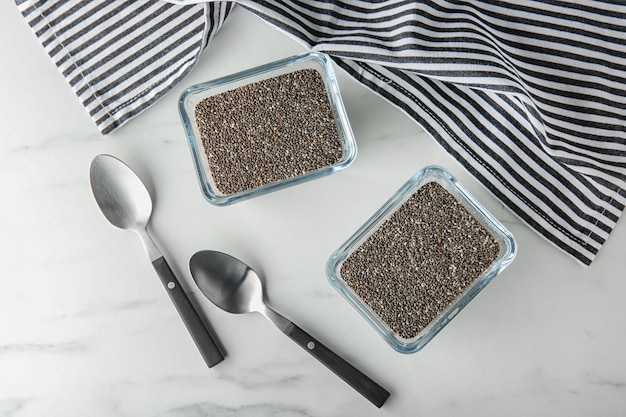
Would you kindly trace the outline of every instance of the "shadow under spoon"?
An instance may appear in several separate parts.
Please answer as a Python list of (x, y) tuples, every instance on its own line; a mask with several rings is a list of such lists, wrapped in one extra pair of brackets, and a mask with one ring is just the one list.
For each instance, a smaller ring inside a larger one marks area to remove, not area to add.
[(214, 251), (201, 251), (195, 253), (191, 258), (189, 263), (192, 276), (200, 289), (213, 304), (230, 313), (239, 314), (253, 312), (259, 312), (277, 326), (280, 330), (346, 382), (376, 406), (381, 407), (389, 396), (389, 392), (333, 352), (289, 320), (267, 306), (264, 300), (263, 286), (260, 278), (248, 265), (230, 255)]
[(135, 232), (140, 238), (153, 266), (161, 280), (208, 367), (212, 367), (223, 360), (224, 356), (211, 331), (203, 321), (160, 251), (148, 233), (147, 228), (152, 212), (152, 201), (149, 193), (145, 186), (133, 170), (120, 160), (110, 155), (101, 154), (94, 158), (90, 167), (90, 181), (93, 194), (100, 209), (109, 222), (119, 228)]

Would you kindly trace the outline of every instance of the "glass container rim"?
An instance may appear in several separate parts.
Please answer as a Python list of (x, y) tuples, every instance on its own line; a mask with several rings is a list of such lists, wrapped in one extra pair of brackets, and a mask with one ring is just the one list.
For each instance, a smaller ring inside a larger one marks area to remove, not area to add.
[[(419, 351), (483, 289), (489, 282), (503, 271), (515, 258), (517, 251), (517, 245), (514, 236), (489, 212), (443, 167), (436, 165), (429, 165), (419, 170), (412, 176), (359, 228), (329, 257), (326, 266), (327, 277), (332, 286), (339, 292), (394, 349), (402, 353), (413, 353)], [(413, 338), (407, 340), (399, 337), (355, 294), (341, 278), (340, 269), (342, 262), (397, 209), (400, 205), (429, 180), (446, 183), (448, 191), (453, 190), (453, 196), (465, 207), (474, 209), (468, 211), (484, 225), (487, 223), (489, 232), (497, 239), (500, 245), (500, 253), (488, 269), (473, 281), (464, 292), (449, 305), (446, 310), (434, 319)]]

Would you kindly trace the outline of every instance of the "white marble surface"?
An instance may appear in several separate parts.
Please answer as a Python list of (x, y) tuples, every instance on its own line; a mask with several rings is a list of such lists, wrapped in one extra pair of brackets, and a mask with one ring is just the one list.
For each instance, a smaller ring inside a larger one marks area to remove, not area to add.
[[(622, 221), (591, 267), (584, 268), (520, 223), (407, 117), (339, 72), (339, 82), (360, 150), (356, 162), (345, 172), (224, 209), (212, 206), (201, 196), (176, 108), (177, 97), (185, 86), (300, 52), (300, 46), (242, 10), (237, 10), (187, 80), (150, 110), (108, 137), (100, 136), (87, 115), (10, 1), (0, 3), (0, 117), (0, 251), (2, 263), (0, 294), (0, 416), (320, 416), (622, 416), (626, 414), (626, 304), (626, 227)], [(518, 259), (492, 283), (422, 351), (402, 356), (389, 347), (328, 283), (323, 270), (327, 257), (358, 227), (418, 168), (433, 163), (444, 165), (517, 236), (519, 247)], [(98, 210), (88, 184), (88, 166), (98, 153), (112, 153), (127, 162), (148, 184), (156, 201), (151, 230), (186, 289), (195, 291), (186, 262), (199, 249), (217, 249), (237, 255), (263, 273), (271, 304), (388, 389), (393, 394), (382, 409), (376, 409), (258, 315), (235, 316), (219, 311), (196, 292), (191, 296), (213, 324), (228, 354), (226, 361), (211, 369), (206, 368), (134, 235), (110, 226)]]

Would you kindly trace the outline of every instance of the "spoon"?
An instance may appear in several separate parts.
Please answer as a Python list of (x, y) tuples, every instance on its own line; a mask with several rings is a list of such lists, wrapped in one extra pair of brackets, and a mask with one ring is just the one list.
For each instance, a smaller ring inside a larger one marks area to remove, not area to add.
[(295, 324), (272, 309), (264, 301), (263, 285), (259, 276), (246, 264), (230, 255), (214, 251), (199, 251), (192, 256), (189, 263), (191, 274), (200, 289), (213, 304), (230, 313), (239, 314), (253, 312), (261, 313), (294, 341), (321, 362), (375, 405), (380, 408), (389, 396), (389, 392), (334, 353)]
[(151, 238), (147, 231), (147, 225), (150, 219), (152, 210), (152, 201), (149, 193), (140, 179), (131, 168), (118, 159), (109, 155), (101, 154), (94, 158), (90, 167), (90, 181), (93, 194), (99, 207), (110, 223), (119, 228), (135, 232), (140, 238), (153, 266), (160, 278), (207, 365), (211, 367), (222, 361), (224, 357), (213, 336), (190, 301), (159, 249)]

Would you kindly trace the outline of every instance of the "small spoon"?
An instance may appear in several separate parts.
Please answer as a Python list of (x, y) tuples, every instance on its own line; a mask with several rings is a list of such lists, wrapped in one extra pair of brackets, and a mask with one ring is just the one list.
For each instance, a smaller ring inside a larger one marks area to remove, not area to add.
[(199, 251), (192, 256), (189, 263), (191, 273), (199, 288), (215, 305), (228, 312), (238, 314), (253, 312), (259, 312), (276, 325), (279, 329), (369, 400), (375, 405), (380, 408), (389, 396), (389, 392), (341, 358), (289, 320), (273, 310), (265, 304), (263, 286), (261, 280), (254, 270), (240, 260), (224, 253), (213, 251)]
[(101, 210), (110, 223), (119, 228), (134, 232), (139, 236), (154, 267), (207, 365), (211, 367), (222, 361), (224, 357), (216, 341), (192, 304), (160, 251), (147, 232), (147, 225), (151, 216), (152, 208), (152, 202), (149, 192), (134, 171), (121, 161), (113, 156), (101, 154), (95, 157), (90, 165), (90, 181), (93, 194)]

